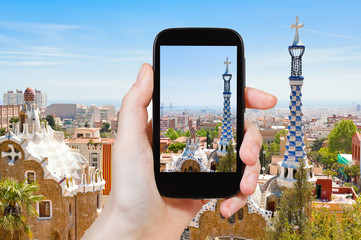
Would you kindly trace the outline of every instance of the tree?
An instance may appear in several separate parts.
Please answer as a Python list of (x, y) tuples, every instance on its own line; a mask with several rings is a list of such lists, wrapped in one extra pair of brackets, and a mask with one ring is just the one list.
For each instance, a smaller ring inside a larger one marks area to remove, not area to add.
[(307, 175), (307, 171), (305, 167), (305, 162), (302, 158), (299, 162), (299, 166), (296, 172), (296, 181), (293, 187), (285, 190), (282, 192), (282, 196), (273, 220), (273, 228), (268, 228), (267, 233), (270, 239), (311, 239), (310, 223), (311, 211), (311, 202), (313, 198), (312, 194), (314, 187), (312, 183), (308, 182)]
[(0, 136), (3, 136), (7, 133), (6, 128), (0, 128)]
[(333, 152), (332, 153), (328, 147), (323, 147), (317, 152), (320, 154), (320, 158), (323, 166), (328, 169), (336, 162), (337, 162), (337, 154)]
[(316, 151), (316, 152), (320, 150), (323, 146), (323, 142), (327, 139), (325, 138), (320, 138), (322, 139), (317, 139), (314, 141), (312, 147), (311, 145), (311, 149), (312, 151)]
[(237, 162), (236, 156), (236, 152), (233, 144), (231, 139), (229, 142), (229, 144), (227, 147), (227, 151), (226, 156), (220, 158), (217, 168), (217, 172), (232, 172), (236, 171), (236, 160)]
[(47, 115), (46, 118), (46, 120), (50, 126), (54, 129), (55, 124), (55, 120), (53, 115)]
[(3, 178), (0, 183), (0, 239), (19, 239), (24, 232), (28, 237), (32, 238), (32, 233), (28, 223), (26, 222), (25, 211), (30, 217), (38, 215), (34, 206), (35, 203), (40, 202), (44, 197), (40, 195), (33, 195), (39, 190), (39, 186), (35, 182), (28, 184), (26, 180), (19, 182), (11, 178)]
[(110, 123), (106, 122), (105, 121), (102, 125), (101, 130), (100, 128), (100, 133), (106, 133), (111, 131), (110, 128)]
[(12, 118), (8, 121), (12, 124), (10, 124), (10, 128), (13, 128), (15, 124), (19, 122), (20, 120), (20, 118), (16, 116), (14, 117), (10, 117)]
[(182, 150), (187, 146), (185, 145), (187, 144), (183, 143), (177, 142), (179, 143), (173, 143), (169, 145), (168, 150), (173, 152), (176, 153), (180, 150)]
[(169, 128), (165, 134), (165, 135), (169, 137), (172, 141), (178, 138), (179, 137), (178, 133), (172, 128)]
[(355, 133), (357, 128), (355, 124), (354, 124), (352, 120), (343, 120), (340, 122), (336, 123), (334, 128), (330, 133), (328, 137), (329, 139), (329, 145), (330, 151), (334, 152), (347, 153), (351, 153), (352, 141), (352, 137), (354, 133)]

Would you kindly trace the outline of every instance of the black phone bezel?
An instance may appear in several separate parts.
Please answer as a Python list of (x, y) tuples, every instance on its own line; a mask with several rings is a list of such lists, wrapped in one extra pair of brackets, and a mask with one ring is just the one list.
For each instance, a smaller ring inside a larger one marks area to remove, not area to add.
[[(241, 160), (238, 153), (243, 140), (244, 130), (244, 120), (245, 102), (244, 98), (245, 76), (245, 65), (243, 41), (240, 35), (234, 30), (222, 28), (172, 28), (161, 31), (154, 40), (153, 51), (154, 84), (153, 99), (153, 150), (155, 179), (160, 194), (167, 197), (180, 198), (192, 198), (196, 199), (213, 198), (223, 198), (232, 196), (238, 193), (240, 189), (240, 182), (244, 172), (245, 165)], [(237, 144), (236, 148), (237, 152), (237, 172), (223, 173), (208, 173), (204, 172), (198, 173), (168, 172), (160, 172), (160, 45), (191, 46), (237, 46)]]

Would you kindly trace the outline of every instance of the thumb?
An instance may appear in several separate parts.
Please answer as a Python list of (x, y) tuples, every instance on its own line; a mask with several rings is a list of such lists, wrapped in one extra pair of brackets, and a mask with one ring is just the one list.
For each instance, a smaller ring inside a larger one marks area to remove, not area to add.
[(152, 97), (153, 91), (153, 71), (152, 67), (148, 64), (143, 64), (140, 70), (136, 81), (123, 99), (119, 115), (118, 126), (118, 132), (120, 135), (120, 141), (124, 140), (128, 141), (132, 139), (136, 142), (147, 140), (143, 135), (147, 136), (146, 135), (147, 123), (148, 118), (148, 114), (146, 109), (150, 102)]

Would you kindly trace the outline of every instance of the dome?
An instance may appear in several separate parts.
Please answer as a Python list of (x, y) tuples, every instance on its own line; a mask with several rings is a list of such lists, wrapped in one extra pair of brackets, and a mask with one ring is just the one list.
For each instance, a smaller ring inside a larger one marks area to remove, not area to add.
[(35, 97), (34, 90), (31, 88), (29, 87), (25, 90), (24, 95), (24, 100), (27, 102), (31, 101), (35, 101)]

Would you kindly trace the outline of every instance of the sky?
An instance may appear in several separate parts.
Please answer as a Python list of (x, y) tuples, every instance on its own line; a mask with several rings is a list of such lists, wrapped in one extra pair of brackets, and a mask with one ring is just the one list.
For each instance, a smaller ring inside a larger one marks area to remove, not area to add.
[(300, 31), (300, 39), (306, 46), (303, 62), (304, 85), (302, 90), (304, 103), (314, 103), (322, 105), (339, 104), (361, 104), (361, 20), (359, 16), (361, 1), (247, 1), (243, 0), (217, 1), (119, 1), (97, 0), (77, 1), (1, 0), (0, 5), (0, 73), (1, 93), (17, 89), (23, 90), (30, 86), (48, 93), (48, 102), (75, 102), (87, 104), (95, 103), (99, 105), (109, 103), (120, 106), (121, 100), (135, 80), (142, 62), (152, 63), (152, 50), (154, 38), (162, 29), (173, 27), (220, 27), (231, 28), (239, 32), (244, 40), (246, 63), (246, 85), (264, 90), (277, 96), (280, 104), (288, 102), (289, 92), (290, 58), (287, 48), (294, 38), (294, 30), (289, 29), (297, 14), (304, 26)]
[(237, 46), (160, 46), (160, 100), (165, 106), (169, 106), (170, 102), (175, 107), (199, 107), (197, 108), (213, 107), (218, 110), (223, 108), (223, 101), (224, 81), (222, 77), (226, 70), (225, 61), (228, 56), (228, 63), (229, 73), (233, 75), (230, 82), (231, 98), (231, 106), (235, 111), (236, 85), (237, 74), (236, 70), (237, 62)]

